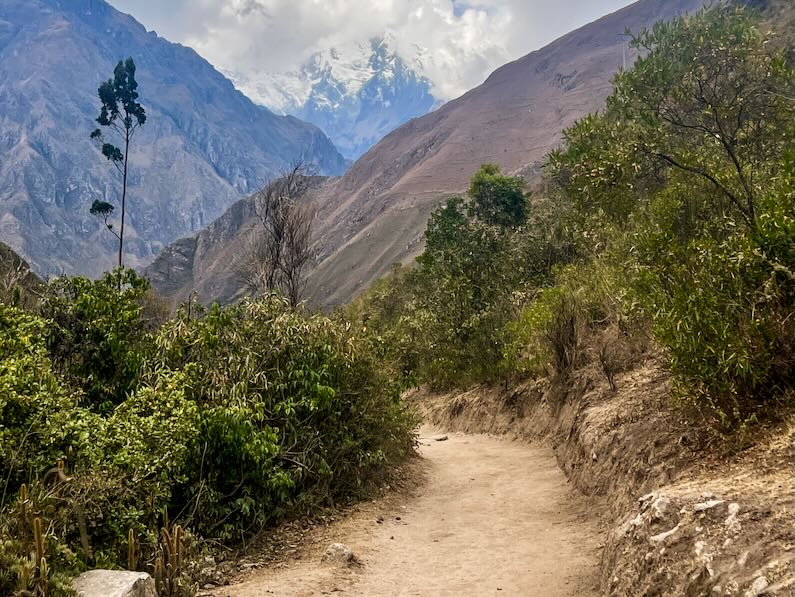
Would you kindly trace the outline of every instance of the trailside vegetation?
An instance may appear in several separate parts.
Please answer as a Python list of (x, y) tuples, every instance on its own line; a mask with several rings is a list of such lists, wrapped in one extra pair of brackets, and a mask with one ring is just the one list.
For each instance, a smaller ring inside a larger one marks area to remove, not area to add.
[(365, 494), (369, 483), (413, 450), (415, 418), (400, 402), (400, 387), (383, 371), (368, 339), (359, 337), (347, 324), (291, 307), (289, 301), (272, 294), (227, 308), (187, 305), (159, 327), (146, 319), (147, 283), (130, 270), (118, 270), (95, 282), (80, 278), (55, 279), (48, 285), (36, 313), (0, 302), (0, 594), (66, 595), (69, 576), (89, 566), (116, 566), (152, 572), (165, 595), (191, 594), (191, 579), (184, 566), (200, 538), (235, 543), (284, 518)]
[(440, 388), (506, 380), (510, 376), (544, 375), (563, 376), (586, 359), (596, 360), (613, 388), (617, 374), (644, 350), (662, 353), (672, 374), (676, 401), (721, 433), (732, 433), (773, 415), (795, 398), (795, 98), (792, 58), (752, 10), (722, 3), (637, 33), (631, 40), (641, 56), (632, 68), (618, 74), (605, 107), (565, 130), (563, 146), (549, 155), (545, 168), (547, 194), (524, 195), (521, 182), (488, 165), (475, 175), (468, 196), (452, 198), (432, 215), (426, 234), (426, 249), (414, 267), (396, 269), (389, 278), (375, 285), (349, 309), (381, 343), (393, 370), (408, 381)]

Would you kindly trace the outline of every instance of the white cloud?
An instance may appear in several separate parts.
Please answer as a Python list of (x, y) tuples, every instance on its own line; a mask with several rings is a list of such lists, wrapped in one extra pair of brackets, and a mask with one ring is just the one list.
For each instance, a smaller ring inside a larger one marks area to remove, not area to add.
[(371, 38), (389, 30), (395, 33), (399, 53), (409, 59), (415, 58), (418, 47), (425, 50), (422, 57), (424, 72), (433, 83), (435, 94), (442, 99), (451, 99), (479, 84), (496, 68), (544, 45), (567, 32), (631, 2), (626, 0), (438, 0), (109, 0), (119, 9), (132, 14), (145, 25), (172, 40), (190, 45), (217, 67), (254, 77), (261, 72), (284, 72), (293, 70), (315, 51)]

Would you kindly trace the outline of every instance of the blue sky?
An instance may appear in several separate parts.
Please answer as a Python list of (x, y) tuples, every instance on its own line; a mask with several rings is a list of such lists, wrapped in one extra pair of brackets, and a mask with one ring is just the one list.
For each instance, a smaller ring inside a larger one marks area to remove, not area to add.
[(192, 46), (219, 69), (238, 72), (253, 78), (264, 72), (284, 72), (294, 69), (315, 51), (377, 36), (388, 30), (395, 33), (401, 54), (410, 59), (422, 49), (424, 74), (432, 81), (437, 98), (448, 100), (481, 83), (495, 68), (545, 45), (567, 32), (629, 4), (631, 0), (232, 0), (109, 0), (114, 6), (133, 15), (147, 27), (172, 40)]

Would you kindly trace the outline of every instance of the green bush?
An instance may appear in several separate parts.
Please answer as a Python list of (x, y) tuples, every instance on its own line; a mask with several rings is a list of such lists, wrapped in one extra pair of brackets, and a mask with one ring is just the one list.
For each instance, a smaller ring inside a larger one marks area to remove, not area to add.
[(18, 309), (0, 304), (0, 477), (2, 481), (0, 507), (12, 496), (21, 483), (41, 478), (62, 458), (70, 462), (79, 460), (87, 453), (92, 451), (91, 436), (99, 425), (97, 418), (79, 408), (80, 393), (69, 388), (53, 373), (46, 346), (47, 323), (40, 318)]
[(323, 316), (296, 313), (281, 299), (271, 297), (223, 309), (214, 307), (199, 319), (192, 319), (185, 313), (163, 327), (157, 339), (159, 371), (183, 371), (185, 397), (199, 406), (199, 435), (188, 483), (182, 484), (180, 498), (175, 505), (195, 512), (194, 527), (205, 535), (230, 538), (273, 521), (292, 511), (357, 495), (370, 475), (406, 454), (412, 448), (414, 419), (401, 404), (397, 385), (384, 375), (366, 344), (346, 328)]
[[(168, 519), (200, 533), (200, 537), (236, 541), (283, 517), (363, 495), (369, 483), (413, 449), (416, 417), (400, 403), (399, 385), (380, 364), (371, 339), (354, 332), (350, 323), (296, 311), (276, 296), (227, 308), (214, 307), (205, 313), (194, 307), (156, 329), (143, 319), (140, 302), (147, 285), (128, 270), (92, 283), (81, 278), (59, 280), (51, 286), (40, 310), (52, 320), (0, 303), (0, 592), (13, 592), (22, 584), (50, 582), (57, 596), (61, 580), (87, 566), (116, 566), (126, 563), (130, 536), (137, 537), (138, 561), (149, 567), (164, 549), (162, 527)], [(28, 527), (34, 512), (47, 530), (47, 579), (30, 576)], [(86, 373), (104, 358), (110, 361), (92, 375)]]
[(679, 397), (710, 415), (725, 430), (756, 418), (760, 407), (784, 398), (795, 386), (795, 267), (795, 220), (792, 215), (762, 213), (758, 233), (752, 237), (736, 236), (721, 242), (705, 239), (690, 245), (688, 259), (681, 261), (672, 273), (677, 284), (669, 286), (661, 279), (654, 280), (651, 307), (655, 310), (654, 327), (655, 335), (669, 351), (671, 369), (676, 378)]
[(72, 385), (82, 388), (84, 404), (102, 413), (108, 414), (116, 404), (120, 404), (134, 387), (145, 357), (146, 347), (145, 323), (141, 316), (141, 301), (149, 289), (148, 282), (130, 270), (119, 269), (94, 282), (82, 277), (59, 277), (49, 285), (40, 304), (40, 312), (48, 321), (48, 348), (54, 364)]
[(644, 54), (631, 69), (616, 77), (615, 90), (602, 113), (585, 118), (565, 133), (566, 147), (551, 154), (547, 172), (561, 194), (574, 205), (572, 220), (585, 255), (618, 268), (613, 275), (580, 286), (607, 289), (608, 303), (619, 322), (650, 322), (655, 337), (667, 355), (680, 403), (695, 407), (723, 432), (776, 410), (769, 407), (793, 397), (793, 264), (795, 260), (794, 195), (792, 148), (795, 144), (795, 103), (789, 99), (795, 80), (789, 59), (761, 28), (754, 13), (731, 4), (716, 4), (693, 16), (681, 17), (639, 33), (633, 42)]

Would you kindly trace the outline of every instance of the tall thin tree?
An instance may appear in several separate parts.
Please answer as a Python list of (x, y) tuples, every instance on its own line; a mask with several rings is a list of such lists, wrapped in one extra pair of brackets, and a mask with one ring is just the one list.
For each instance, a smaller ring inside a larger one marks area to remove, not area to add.
[(135, 78), (136, 67), (132, 57), (118, 63), (114, 70), (113, 77), (102, 83), (97, 90), (102, 105), (100, 113), (96, 120), (98, 124), (116, 133), (120, 139), (123, 149), (104, 140), (102, 129), (97, 128), (89, 136), (99, 144), (102, 153), (114, 166), (122, 176), (122, 182), (120, 226), (118, 234), (114, 231), (109, 219), (115, 209), (113, 205), (105, 201), (95, 200), (91, 206), (90, 213), (102, 218), (106, 226), (119, 240), (118, 263), (119, 267), (123, 267), (123, 256), (127, 190), (128, 182), (130, 145), (136, 130), (146, 122), (146, 113), (144, 107), (137, 101), (139, 97), (137, 90), (138, 84)]

